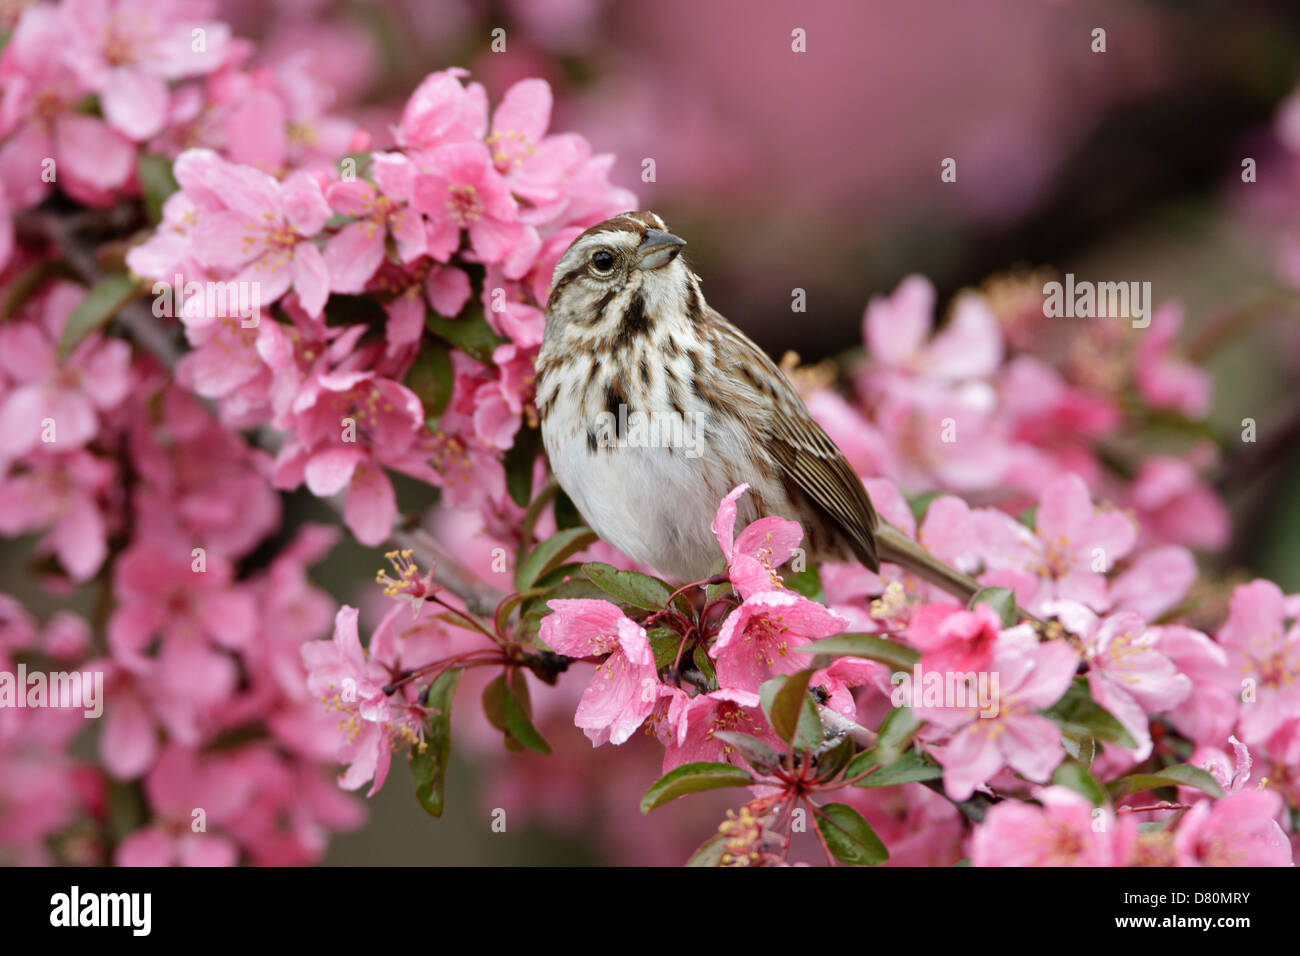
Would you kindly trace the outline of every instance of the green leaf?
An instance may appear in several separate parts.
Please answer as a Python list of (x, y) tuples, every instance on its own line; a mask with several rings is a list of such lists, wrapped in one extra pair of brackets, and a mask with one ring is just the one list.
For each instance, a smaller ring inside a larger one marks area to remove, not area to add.
[(979, 590), (971, 598), (968, 607), (972, 610), (979, 604), (987, 604), (999, 617), (1004, 627), (1011, 627), (1018, 623), (1019, 618), (1014, 593), (1011, 589), (1003, 587), (987, 587)]
[(641, 813), (646, 814), (674, 799), (690, 793), (728, 787), (746, 786), (754, 782), (754, 777), (746, 770), (729, 764), (712, 762), (695, 762), (678, 767), (663, 776), (648, 789), (641, 803)]
[(108, 778), (106, 782), (107, 786), (104, 824), (106, 825), (107, 835), (116, 842), (124, 840), (130, 833), (139, 829), (152, 815), (144, 795), (141, 781), (126, 782)]
[(705, 678), (710, 687), (717, 688), (716, 670), (713, 661), (709, 656), (706, 648), (700, 644), (693, 649), (692, 660), (696, 667)]
[(516, 671), (508, 684), (504, 674), (497, 675), (484, 689), (482, 700), (485, 715), (492, 726), (506, 734), (508, 749), (519, 749), (512, 744), (544, 754), (551, 754), (551, 748), (532, 724), (529, 714), (530, 709), (526, 682), (521, 671)]
[(512, 676), (511, 684), (503, 698), (503, 708), (505, 724), (512, 737), (529, 750), (543, 754), (551, 754), (551, 748), (531, 722), (526, 678), (522, 670), (516, 670)]
[(845, 804), (833, 803), (821, 807), (816, 815), (817, 825), (828, 847), (837, 859), (846, 864), (856, 866), (881, 864), (888, 860), (888, 851), (861, 814)]
[(541, 542), (521, 561), (516, 569), (515, 583), (518, 590), (530, 588), (540, 577), (561, 564), (571, 556), (592, 544), (597, 538), (594, 532), (586, 528), (575, 528), (561, 531)]
[(1164, 768), (1156, 772), (1130, 775), (1111, 782), (1107, 786), (1111, 795), (1117, 798), (1133, 793), (1165, 787), (1187, 786), (1196, 788), (1217, 799), (1225, 796), (1222, 787), (1214, 777), (1204, 770), (1189, 764), (1176, 764)]
[(766, 709), (769, 720), (778, 737), (788, 743), (792, 742), (798, 729), (798, 724), (813, 671), (809, 668), (787, 676), (773, 694), (770, 705)]
[(817, 760), (817, 780), (822, 781), (833, 780), (850, 762), (854, 756), (856, 746), (852, 738), (846, 734), (833, 746), (827, 751), (821, 754)]
[(66, 358), (87, 336), (101, 328), (126, 304), (139, 295), (139, 290), (132, 278), (124, 273), (107, 277), (90, 289), (86, 296), (73, 310), (68, 318), (58, 345), (58, 356), (60, 361)]
[(491, 364), (493, 351), (501, 342), (480, 313), (457, 319), (444, 318), (430, 310), (426, 314), (426, 328), (434, 334), (484, 364)]
[(1083, 764), (1073, 759), (1067, 759), (1058, 766), (1052, 776), (1052, 783), (1067, 787), (1081, 794), (1096, 806), (1102, 806), (1106, 801), (1106, 791)]
[(662, 580), (635, 571), (619, 570), (607, 564), (596, 562), (587, 562), (582, 567), (583, 574), (594, 584), (621, 604), (641, 609), (654, 611), (663, 608), (671, 597), (672, 589)]
[(1137, 744), (1119, 721), (1090, 697), (1085, 677), (1074, 680), (1061, 699), (1044, 713), (1066, 732), (1077, 737), (1090, 736), (1131, 749)]
[(654, 657), (656, 669), (661, 670), (672, 665), (677, 659), (679, 650), (684, 638), (669, 626), (652, 627), (647, 633)]
[(744, 733), (727, 731), (715, 731), (713, 736), (731, 748), (740, 753), (753, 768), (761, 773), (772, 774), (780, 765), (780, 754), (759, 738)]
[(426, 695), (427, 706), (432, 710), (426, 722), (424, 737), (426, 747), (424, 753), (413, 753), (411, 764), (417, 799), (422, 807), (434, 817), (440, 817), (443, 809), (445, 777), (450, 751), (450, 718), (453, 698), (460, 674), (460, 670), (450, 670), (439, 676), (430, 687)]
[(553, 507), (557, 530), (562, 530), (583, 525), (584, 521), (575, 505), (566, 493), (560, 490), (556, 495), (553, 503)]
[(516, 434), (514, 443), (504, 456), (505, 479), (507, 490), (514, 502), (521, 507), (526, 508), (532, 497), (532, 484), (536, 461), (540, 445), (540, 429), (531, 427), (524, 423)]
[[(340, 158), (337, 164), (339, 169), (340, 177), (349, 172), (357, 179), (365, 178), (372, 161), (371, 153), (367, 151), (348, 154)], [(345, 161), (351, 160), (350, 168), (345, 167)]]
[(715, 834), (703, 843), (692, 855), (684, 865), (688, 867), (720, 867), (726, 852), (727, 836), (720, 832)]
[(824, 598), (823, 586), (817, 566), (812, 565), (799, 572), (788, 572), (781, 575), (785, 587), (811, 600), (821, 603)]
[(538, 579), (534, 586), (538, 588), (550, 588), (570, 580), (581, 580), (584, 584), (588, 583), (580, 576), (581, 564), (576, 562), (567, 562), (550, 569)]
[(179, 187), (172, 170), (173, 160), (166, 155), (140, 152), (137, 161), (137, 173), (146, 212), (151, 222), (156, 223), (160, 222), (163, 216), (163, 204)]
[(877, 730), (877, 741), (875, 749), (881, 753), (882, 757), (889, 756), (881, 762), (888, 764), (901, 757), (902, 753), (909, 747), (913, 738), (920, 727), (920, 722), (909, 707), (899, 707), (890, 711)]
[(793, 675), (781, 675), (764, 682), (759, 691), (762, 707), (778, 737), (796, 748), (811, 752), (820, 747), (823, 741), (823, 731), (815, 703), (806, 690), (813, 672), (810, 668)]
[(503, 732), (507, 730), (504, 712), (504, 698), (508, 692), (504, 673), (498, 675), (486, 685), (482, 693), (481, 700), (485, 716), (492, 727)]
[(514, 592), (499, 602), (494, 617), (495, 629), (497, 633), (502, 634), (506, 633), (506, 626), (512, 613), (516, 607), (521, 605), (529, 599), (546, 593), (551, 589), (543, 587), (536, 587), (522, 591)]
[(1061, 739), (1062, 745), (1068, 755), (1086, 767), (1090, 767), (1095, 756), (1095, 739), (1086, 734), (1078, 735), (1063, 732)]
[(907, 501), (915, 521), (919, 526), (926, 514), (931, 503), (943, 493), (935, 491), (930, 491), (919, 494), (912, 497)]
[(426, 422), (433, 422), (442, 415), (452, 395), (454, 380), (449, 350), (443, 344), (431, 343), (422, 348), (406, 376), (404, 384), (419, 397), (423, 407)]
[(810, 642), (793, 649), (797, 652), (809, 654), (823, 654), (833, 657), (853, 656), (880, 662), (900, 670), (910, 671), (920, 656), (919, 652), (894, 641), (871, 634), (842, 634)]
[(76, 274), (62, 261), (47, 258), (38, 260), (12, 276), (3, 290), (3, 297), (0, 301), (0, 321), (5, 321), (12, 317), (24, 303), (41, 290), (47, 280), (57, 276), (72, 279), (76, 279)]
[(547, 602), (564, 599), (605, 599), (605, 594), (584, 578), (578, 577), (557, 584), (552, 587), (541, 589), (541, 594), (533, 593), (535, 589), (529, 589), (530, 596), (520, 604), (520, 618), (515, 636), (518, 641), (525, 643), (532, 641), (538, 634), (541, 620), (550, 613)]
[(860, 754), (850, 765), (844, 774), (848, 778), (858, 776), (875, 766), (881, 766), (874, 773), (856, 782), (855, 786), (866, 788), (878, 788), (941, 779), (943, 769), (930, 758), (910, 749), (887, 764), (880, 764), (882, 753), (877, 747)]

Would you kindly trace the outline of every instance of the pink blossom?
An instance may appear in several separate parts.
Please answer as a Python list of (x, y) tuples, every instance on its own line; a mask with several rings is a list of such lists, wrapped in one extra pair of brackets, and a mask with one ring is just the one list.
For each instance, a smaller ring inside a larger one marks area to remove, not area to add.
[(758, 693), (724, 688), (717, 691), (697, 695), (682, 707), (676, 722), (675, 737), (668, 745), (664, 756), (663, 773), (683, 764), (698, 761), (744, 763), (734, 757), (734, 748), (714, 736), (719, 731), (744, 733), (759, 738), (779, 753), (787, 749), (770, 728), (762, 711)]
[(80, 451), (65, 455), (34, 454), (18, 468), (0, 478), (0, 534), (10, 536), (41, 531), (46, 533), (37, 546), (40, 552), (54, 553), (74, 581), (86, 581), (98, 572), (108, 553), (109, 523), (105, 516), (104, 497), (117, 472), (111, 461)]
[(1244, 790), (1215, 801), (1204, 801), (1193, 806), (1181, 819), (1173, 842), (1178, 866), (1291, 866), (1293, 857), (1290, 843), (1275, 820), (1282, 811), (1282, 800), (1276, 792), (1265, 790)]
[(968, 612), (949, 605), (924, 605), (914, 610), (907, 632), (908, 643), (923, 652), (919, 665), (928, 671), (961, 673), (987, 671), (991, 665), (993, 652), (1002, 626), (1000, 618), (987, 604), (980, 603)]
[(428, 253), (440, 262), (446, 262), (459, 246), (461, 230), (467, 230), (471, 246), (478, 259), (484, 262), (497, 262), (504, 258), (523, 233), (523, 227), (518, 220), (518, 207), (505, 180), (493, 165), (487, 148), (482, 142), (459, 142), (445, 145), (422, 155), (418, 162), (421, 171), (415, 181), (413, 207), (428, 218)]
[(4, 186), (0, 184), (0, 270), (4, 270), (8, 265), (15, 249), (15, 236), (12, 212)]
[(1182, 702), (1171, 709), (1168, 715), (1171, 725), (1195, 743), (1217, 742), (1226, 739), (1236, 724), (1240, 703), (1241, 686), (1228, 669), (1228, 656), (1226, 650), (1203, 633), (1181, 624), (1170, 624), (1153, 629), (1157, 637), (1157, 646), (1192, 682), (1193, 690)]
[(235, 281), (255, 284), (263, 308), (281, 297), (292, 287), (309, 315), (319, 315), (329, 295), (329, 275), (323, 256), (311, 237), (320, 232), (331, 214), (317, 181), (305, 173), (294, 173), (283, 184), (257, 169), (230, 163), (209, 150), (197, 149), (180, 154), (173, 169), (177, 180), (201, 213), (193, 234), (194, 255), (201, 265), (229, 275)]
[(387, 465), (428, 480), (435, 479), (421, 448), (424, 417), (418, 396), (400, 384), (368, 372), (337, 372), (314, 373), (297, 392), (288, 421), (293, 436), (278, 454), (272, 480), (278, 488), (295, 487), (304, 481), (315, 496), (326, 497), (346, 490), (344, 521), (360, 542), (374, 546), (389, 536), (397, 511), (391, 482), (381, 467)]
[(173, 385), (139, 403), (130, 425), (131, 466), (152, 497), (152, 507), (142, 509), (136, 520), (140, 536), (176, 540), (189, 547), (202, 545), (232, 559), (244, 556), (275, 530), (281, 518), (281, 501), (269, 483), (270, 459), (264, 452), (252, 450), (238, 435), (221, 426), (192, 395)]
[(1256, 774), (1263, 786), (1267, 780), (1267, 786), (1281, 793), (1288, 806), (1300, 806), (1300, 778), (1293, 769), (1300, 766), (1300, 719), (1293, 719), (1280, 726), (1269, 738), (1259, 753), (1259, 766)]
[(19, 209), (39, 204), (51, 189), (45, 177), (32, 174), (52, 159), (60, 188), (71, 197), (91, 206), (108, 206), (133, 175), (136, 153), (131, 141), (98, 118), (80, 112), (79, 105), (88, 89), (64, 61), (69, 31), (60, 11), (50, 4), (40, 2), (25, 9), (0, 58), (0, 80), (4, 90), (3, 107), (0, 111), (0, 175), (12, 204)]
[(1192, 693), (1193, 683), (1161, 649), (1158, 632), (1150, 630), (1139, 615), (1122, 611), (1101, 620), (1086, 607), (1075, 602), (1060, 601), (1046, 603), (1043, 613), (1057, 618), (1080, 639), (1088, 671), (1089, 686), (1093, 699), (1117, 719), (1135, 740), (1131, 755), (1135, 761), (1145, 760), (1153, 750), (1148, 716), (1165, 712), (1178, 705)]
[(145, 140), (161, 131), (168, 112), (169, 94), (166, 80), (210, 72), (222, 63), (230, 33), (225, 24), (188, 19), (185, 4), (170, 0), (63, 0), (60, 11), (68, 37), (63, 59), (89, 87), (98, 93), (107, 122), (133, 140)]
[(1053, 598), (1075, 600), (1103, 612), (1109, 605), (1104, 574), (1129, 552), (1136, 540), (1136, 529), (1131, 519), (1116, 511), (1094, 510), (1086, 485), (1076, 475), (1065, 475), (1051, 482), (1042, 492), (1033, 531), (998, 510), (982, 509), (972, 514), (973, 529), (980, 551), (992, 570), (980, 579), (987, 584), (1007, 584), (1014, 587), (1022, 605), (1032, 612)]
[[(131, 661), (124, 665), (108, 660), (103, 665), (108, 702), (103, 730), (98, 741), (99, 758), (109, 775), (118, 780), (131, 780), (142, 776), (156, 762), (160, 747), (157, 710), (166, 708), (166, 695), (153, 678), (157, 668), (153, 661)], [(173, 721), (168, 729), (173, 733), (179, 727), (178, 739), (196, 743), (200, 736), (192, 714), (184, 721)]]
[(364, 807), (313, 766), (285, 758), (269, 746), (244, 747), (233, 755), (233, 770), (251, 782), (251, 795), (239, 814), (226, 823), (225, 829), (238, 843), (252, 865), (262, 866), (302, 865), (318, 861), (325, 851), (331, 831), (355, 829), (364, 819)]
[(724, 621), (708, 654), (715, 659), (719, 684), (723, 687), (755, 692), (770, 674), (791, 674), (808, 665), (810, 658), (791, 651), (807, 642), (844, 631), (846, 621), (824, 606), (788, 590), (758, 592), (745, 599)]
[(776, 517), (762, 518), (747, 525), (738, 538), (733, 536), (737, 513), (737, 499), (750, 488), (748, 484), (740, 484), (722, 499), (711, 527), (726, 559), (730, 581), (744, 599), (763, 591), (777, 590), (783, 586), (776, 570), (794, 555), (802, 538), (802, 528), (795, 522)]
[(875, 420), (887, 444), (895, 450), (892, 468), (886, 476), (913, 490), (937, 488), (958, 491), (974, 491), (997, 486), (1008, 474), (1014, 462), (1014, 447), (1007, 439), (997, 418), (997, 395), (992, 386), (984, 381), (971, 381), (952, 385), (927, 380), (914, 383), (884, 381), (875, 408)]
[(52, 286), (39, 303), (39, 321), (10, 322), (0, 328), (0, 370), (9, 375), (16, 386), (0, 400), (0, 463), (24, 454), (43, 443), (51, 450), (77, 450), (96, 436), (103, 413), (114, 408), (125, 398), (131, 386), (130, 348), (124, 341), (89, 335), (66, 359), (60, 361), (56, 347), (71, 312), (85, 296), (84, 289), (62, 281)]
[(511, 190), (534, 207), (528, 215), (529, 221), (536, 223), (547, 221), (560, 212), (564, 202), (564, 192), (571, 173), (580, 162), (588, 158), (590, 150), (585, 140), (576, 134), (546, 135), (552, 107), (552, 95), (549, 85), (541, 79), (527, 79), (514, 84), (504, 95), (493, 116), (491, 130), (486, 138), (495, 167), (509, 182)]
[(339, 779), (339, 786), (353, 791), (368, 781), (373, 781), (367, 795), (371, 796), (381, 788), (390, 768), (392, 751), (397, 744), (419, 745), (423, 732), (417, 709), (405, 705), (405, 698), (392, 699), (383, 689), (395, 678), (390, 668), (396, 663), (395, 649), (382, 642), (368, 653), (361, 645), (357, 628), (357, 610), (346, 605), (337, 612), (332, 640), (305, 643), (301, 649), (302, 661), (308, 672), (307, 685), (310, 692), (321, 700), (327, 709), (340, 712), (338, 761), (349, 765)]
[(925, 278), (914, 275), (904, 279), (889, 299), (873, 298), (863, 317), (863, 338), (872, 356), (882, 368), (901, 371), (941, 381), (956, 381), (986, 377), (996, 370), (1002, 359), (1002, 342), (996, 321), (981, 298), (974, 295), (963, 296), (957, 301), (951, 321), (927, 342), (932, 332), (935, 294), (932, 284)]
[(1015, 462), (1007, 477), (1019, 489), (1035, 495), (1063, 470), (1077, 474), (1093, 485), (1099, 472), (1099, 463), (1088, 439), (1100, 439), (1114, 431), (1120, 421), (1120, 411), (1112, 401), (1068, 385), (1057, 370), (1035, 356), (1019, 355), (1006, 364), (998, 378), (998, 422), (1016, 444), (1012, 453)]
[(990, 808), (985, 819), (975, 830), (971, 844), (971, 866), (1125, 866), (1136, 838), (1136, 827), (1131, 816), (1116, 818), (1110, 810), (1097, 811), (1090, 802), (1077, 793), (1064, 787), (1052, 786), (1038, 792), (1041, 807), (1013, 800), (1004, 801)]
[(1198, 573), (1195, 560), (1189, 551), (1182, 547), (1171, 545), (1143, 552), (1120, 574), (1109, 584), (1113, 610), (1130, 610), (1147, 620), (1154, 620), (1172, 609), (1182, 601), (1195, 581)]
[(1230, 531), (1230, 521), (1225, 505), (1215, 492), (1202, 482), (1188, 459), (1163, 456), (1150, 456), (1143, 461), (1131, 489), (1131, 500), (1144, 533), (1157, 541), (1180, 544), (1203, 550), (1217, 550), (1226, 542)]
[[(1254, 762), (1248, 748), (1234, 736), (1229, 736), (1228, 741), (1233, 751), (1232, 757), (1219, 747), (1201, 745), (1194, 751), (1189, 763), (1206, 770), (1213, 776), (1226, 793), (1235, 793), (1243, 790), (1251, 779)], [(1193, 788), (1180, 788), (1190, 792)]]
[(139, 540), (114, 565), (114, 590), (118, 603), (108, 623), (109, 646), (115, 659), (132, 667), (144, 660), (155, 638), (162, 638), (157, 654), (158, 667), (157, 680), (169, 691), (187, 696), (210, 707), (227, 698), (235, 689), (237, 678), (235, 662), (227, 652), (246, 647), (255, 637), (257, 621), (253, 596), (233, 581), (232, 567), (215, 554), (193, 557), (188, 547)]
[(56, 661), (71, 662), (84, 660), (91, 645), (91, 633), (89, 624), (83, 617), (70, 611), (59, 611), (47, 623), (41, 634), (42, 651)]
[(659, 683), (649, 643), (644, 629), (626, 617), (618, 607), (606, 601), (586, 599), (560, 599), (547, 602), (553, 613), (543, 619), (539, 636), (545, 644), (558, 653), (577, 658), (604, 656), (582, 698), (575, 716), (575, 725), (583, 729), (595, 747), (607, 742), (619, 745), (627, 741), (651, 713), (657, 700)]
[[(316, 174), (336, 171), (338, 157), (370, 148), (370, 136), (348, 119), (325, 112), (335, 102), (334, 88), (341, 73), (336, 69), (328, 84), (312, 76), (309, 52), (299, 50), (270, 69), (258, 69), (248, 72), (227, 68), (209, 81), (203, 101), (172, 120), (172, 138), (189, 123), (198, 128), (178, 140), (175, 151), (199, 144), (222, 149), (229, 160), (279, 175), (288, 169), (305, 169)], [(188, 89), (178, 89), (175, 99), (182, 100)]]
[[(77, 811), (72, 768), (61, 747), (44, 751), (0, 751), (0, 766), (5, 770), (0, 776), (0, 798), (6, 810), (0, 821), (0, 845), (7, 857), (20, 865), (50, 865), (52, 861), (45, 843), (77, 820)], [(38, 716), (25, 718), (24, 722), (41, 719), (43, 715)]]
[(928, 740), (946, 739), (946, 744), (934, 752), (944, 770), (944, 790), (953, 800), (964, 800), (1006, 765), (1033, 782), (1045, 783), (1064, 755), (1058, 727), (1050, 720), (1034, 712), (1052, 706), (1067, 690), (1080, 658), (1066, 642), (1052, 641), (1040, 644), (1032, 629), (1024, 625), (1001, 632), (993, 652), (990, 672), (998, 674), (998, 715), (982, 718), (977, 707), (913, 707), (915, 714), (933, 726), (924, 732)]
[(967, 855), (963, 848), (964, 834), (960, 811), (944, 797), (918, 784), (904, 784), (900, 786), (877, 788), (847, 787), (836, 792), (836, 799), (851, 805), (862, 814), (889, 850), (889, 860), (883, 865), (892, 867), (951, 866)]
[(405, 205), (412, 199), (416, 172), (414, 164), (404, 155), (395, 153), (376, 153), (371, 156), (371, 173), (375, 180), (375, 186), (361, 179), (332, 183), (324, 195), (335, 212), (357, 220), (345, 226), (328, 240), (323, 254), (333, 292), (361, 293), (384, 259), (386, 236), (392, 235), (400, 262), (408, 263), (424, 254), (427, 245), (424, 219)]
[[(233, 866), (238, 862), (239, 848), (219, 829), (240, 812), (248, 799), (250, 786), (246, 777), (236, 771), (228, 757), (204, 755), (176, 746), (167, 748), (145, 780), (144, 791), (157, 820), (150, 825), (132, 832), (117, 848), (115, 862), (121, 866)], [(205, 830), (196, 832), (193, 825), (195, 808), (202, 809)]]
[(469, 277), (461, 268), (438, 265), (426, 258), (418, 261), (408, 268), (400, 268), (388, 262), (382, 263), (373, 280), (373, 284), (383, 289), (396, 289), (396, 294), (384, 306), (388, 319), (385, 330), (388, 357), (405, 356), (419, 343), (425, 331), (426, 315), (430, 306), (439, 316), (455, 317), (461, 312), (472, 293)]
[(1276, 584), (1261, 579), (1236, 587), (1231, 600), (1229, 616), (1217, 634), (1217, 640), (1228, 655), (1228, 675), (1236, 675), (1241, 680), (1236, 690), (1240, 696), (1239, 733), (1247, 744), (1261, 743), (1289, 719), (1300, 716), (1300, 624), (1292, 619), (1283, 594)]
[(427, 150), (450, 143), (482, 139), (486, 131), (488, 107), (486, 94), (481, 84), (475, 83), (464, 85), (459, 81), (469, 73), (463, 69), (456, 68), (429, 74), (407, 100), (396, 134), (398, 144), (405, 147)]
[(518, 274), (518, 270), (509, 268), (515, 254), (520, 254), (529, 262), (533, 261), (527, 248), (521, 242), (507, 260), (488, 266), (480, 297), (486, 320), (496, 333), (523, 348), (534, 349), (541, 344), (545, 325), (545, 311), (533, 303), (523, 283), (509, 277), (510, 273)]
[(1150, 327), (1143, 331), (1136, 358), (1135, 375), (1138, 389), (1144, 400), (1153, 408), (1171, 408), (1194, 420), (1204, 419), (1209, 408), (1211, 392), (1211, 381), (1205, 372), (1189, 362), (1171, 354), (1171, 347), (1183, 321), (1183, 311), (1179, 304), (1170, 302), (1157, 309), (1151, 319)]

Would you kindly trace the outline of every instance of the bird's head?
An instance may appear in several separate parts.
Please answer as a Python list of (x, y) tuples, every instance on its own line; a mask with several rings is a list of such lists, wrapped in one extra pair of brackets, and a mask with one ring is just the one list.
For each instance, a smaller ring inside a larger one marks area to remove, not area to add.
[(548, 324), (577, 322), (586, 327), (643, 321), (645, 316), (683, 314), (698, 295), (694, 288), (694, 277), (680, 254), (686, 242), (670, 232), (662, 219), (650, 211), (624, 213), (586, 229), (569, 247), (556, 264), (548, 304)]

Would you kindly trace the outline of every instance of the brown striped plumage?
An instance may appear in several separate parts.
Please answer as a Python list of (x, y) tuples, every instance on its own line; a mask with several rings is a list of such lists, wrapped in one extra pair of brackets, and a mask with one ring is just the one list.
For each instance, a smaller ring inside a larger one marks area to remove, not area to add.
[[(720, 499), (738, 483), (748, 482), (752, 491), (740, 499), (738, 525), (773, 514), (799, 521), (806, 531), (805, 545), (812, 559), (856, 559), (877, 569), (877, 517), (862, 482), (805, 407), (795, 390), (767, 355), (705, 301), (699, 282), (678, 252), (683, 244), (653, 212), (620, 215), (590, 228), (575, 241), (557, 264), (549, 299), (545, 337), (537, 362), (537, 405), (552, 469), (591, 527), (625, 553), (680, 581), (706, 577), (721, 555), (709, 527)], [(677, 416), (699, 424), (703, 445), (697, 458), (687, 448), (614, 446), (597, 434), (602, 412), (616, 418), (620, 405), (630, 412)]]

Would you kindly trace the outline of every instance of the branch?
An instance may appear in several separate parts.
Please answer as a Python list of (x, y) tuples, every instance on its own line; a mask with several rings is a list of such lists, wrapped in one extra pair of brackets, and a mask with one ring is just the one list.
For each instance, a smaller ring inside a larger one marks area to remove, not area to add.
[(876, 744), (876, 733), (859, 725), (823, 704), (818, 704), (818, 712), (826, 737), (838, 738), (847, 735), (863, 749), (872, 749)]

